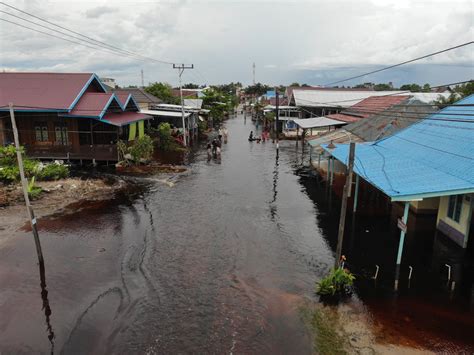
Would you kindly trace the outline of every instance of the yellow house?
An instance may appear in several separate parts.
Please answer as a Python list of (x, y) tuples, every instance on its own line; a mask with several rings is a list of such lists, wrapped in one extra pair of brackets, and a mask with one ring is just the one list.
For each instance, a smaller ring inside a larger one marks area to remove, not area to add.
[(440, 201), (437, 218), (437, 228), (463, 248), (467, 247), (468, 239), (473, 211), (473, 202), (474, 194), (460, 194), (458, 195), (444, 196), (440, 198)]

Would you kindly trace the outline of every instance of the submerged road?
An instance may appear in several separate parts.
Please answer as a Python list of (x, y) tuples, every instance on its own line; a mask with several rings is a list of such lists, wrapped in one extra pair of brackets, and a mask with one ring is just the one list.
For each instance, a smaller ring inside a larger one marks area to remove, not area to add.
[[(240, 117), (228, 120), (229, 140), (223, 147), (222, 162), (207, 162), (205, 149), (196, 150), (189, 159), (189, 172), (179, 175), (160, 175), (138, 179), (138, 187), (110, 201), (90, 203), (80, 211), (41, 220), (39, 224), (46, 267), (46, 287), (41, 289), (34, 244), (29, 232), (20, 231), (0, 248), (0, 352), (11, 353), (15, 352), (112, 353), (280, 353), (311, 354), (313, 344), (301, 319), (298, 307), (307, 299), (314, 299), (314, 285), (333, 265), (333, 253), (330, 244), (334, 247), (337, 216), (325, 218), (328, 212), (313, 201), (299, 176), (295, 172), (302, 152), (295, 150), (295, 142), (282, 142), (278, 160), (272, 143), (259, 144), (247, 142), (247, 136), (254, 126)], [(171, 179), (173, 184), (163, 183), (163, 179)]]
[[(189, 172), (177, 177), (173, 186), (162, 183), (163, 175), (143, 179), (144, 188), (113, 201), (97, 203), (77, 213), (41, 221), (40, 226), (45, 259), (48, 300), (52, 313), (49, 320), (54, 337), (55, 352), (74, 353), (103, 352), (216, 353), (310, 353), (312, 345), (298, 313), (298, 305), (304, 296), (313, 297), (316, 269), (325, 270), (332, 262), (331, 252), (318, 231), (315, 206), (304, 192), (292, 165), (296, 154), (294, 143), (286, 142), (281, 145), (279, 160), (276, 160), (275, 145), (270, 142), (260, 144), (247, 142), (247, 137), (253, 126), (240, 117), (228, 120), (229, 142), (223, 146), (222, 162), (207, 162), (205, 149), (198, 150), (190, 159)], [(0, 350), (5, 351), (48, 351), (50, 346), (40, 292), (34, 245), (28, 232), (19, 231), (17, 242), (1, 249)], [(318, 265), (311, 263), (317, 257)]]

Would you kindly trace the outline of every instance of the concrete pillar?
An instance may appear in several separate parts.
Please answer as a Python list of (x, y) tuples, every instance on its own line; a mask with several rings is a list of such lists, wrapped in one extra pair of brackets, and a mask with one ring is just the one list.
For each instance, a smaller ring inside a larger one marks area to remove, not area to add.
[[(400, 236), (399, 245), (398, 249), (396, 265), (395, 279), (394, 288), (396, 290), (398, 290), (398, 286), (400, 273), (400, 267), (404, 244), (405, 235), (406, 233), (402, 230), (401, 229)], [(408, 201), (406, 202), (405, 203), (404, 212), (402, 220), (405, 225), (407, 225), (407, 221), (408, 217), (410, 203)]]

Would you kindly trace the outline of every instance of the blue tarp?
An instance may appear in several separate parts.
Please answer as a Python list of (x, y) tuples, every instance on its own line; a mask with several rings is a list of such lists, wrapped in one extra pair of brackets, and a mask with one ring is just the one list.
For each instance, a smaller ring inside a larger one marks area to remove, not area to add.
[[(357, 174), (392, 198), (393, 201), (404, 201), (422, 198), (474, 192), (474, 106), (450, 106), (384, 139), (374, 142), (356, 144), (356, 156), (354, 169)], [(341, 144), (331, 151), (324, 144), (323, 148), (344, 164), (348, 161), (348, 144)], [(474, 94), (458, 102), (455, 105), (474, 105)], [(406, 119), (411, 119), (408, 114)]]

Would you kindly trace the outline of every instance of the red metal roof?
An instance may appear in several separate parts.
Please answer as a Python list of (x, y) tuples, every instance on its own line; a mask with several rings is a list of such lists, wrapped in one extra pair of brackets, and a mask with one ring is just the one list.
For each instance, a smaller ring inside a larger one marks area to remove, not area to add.
[(109, 113), (104, 116), (101, 121), (104, 121), (115, 126), (121, 126), (129, 124), (137, 121), (144, 120), (148, 120), (154, 118), (148, 115), (137, 112), (122, 112), (120, 113)]
[(348, 108), (340, 113), (328, 115), (326, 117), (337, 120), (345, 122), (354, 122), (358, 121), (363, 118), (367, 118), (376, 114), (380, 112), (388, 109), (393, 106), (401, 103), (406, 100), (411, 96), (408, 95), (394, 95), (390, 96), (374, 96), (367, 98), (352, 106)]
[(85, 116), (89, 116), (100, 117), (103, 111), (107, 109), (108, 104), (113, 97), (113, 93), (105, 93), (85, 92), (80, 99), (73, 109), (70, 113), (70, 115)]
[(129, 93), (123, 92), (114, 92), (119, 101), (124, 108), (125, 106), (127, 101), (130, 95)]
[(7, 106), (11, 102), (20, 109), (24, 109), (29, 108), (33, 109), (38, 108), (68, 110), (74, 102), (93, 75), (92, 73), (32, 73), (20, 72), (11, 73), (7, 72), (5, 73), (0, 73), (0, 106)]

